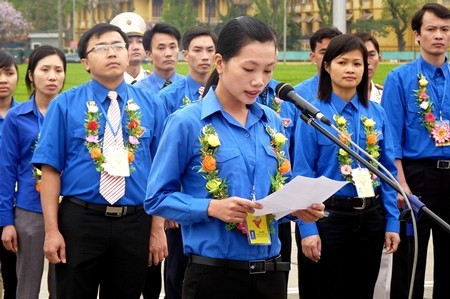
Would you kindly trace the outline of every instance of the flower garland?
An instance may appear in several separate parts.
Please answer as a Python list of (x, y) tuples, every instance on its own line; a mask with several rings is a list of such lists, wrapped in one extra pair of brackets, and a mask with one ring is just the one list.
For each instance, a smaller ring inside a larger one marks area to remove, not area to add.
[(190, 104), (193, 102), (186, 96), (184, 96), (182, 100), (182, 105), (185, 106)]
[[(35, 189), (39, 194), (41, 190), (41, 180), (42, 174), (41, 170), (33, 165), (31, 165), (32, 167), (32, 171), (35, 182)], [(38, 142), (40, 138), (40, 133), (39, 133), (36, 139), (34, 144), (31, 148), (31, 151), (34, 152), (37, 146)]]
[(275, 96), (274, 96), (272, 100), (272, 107), (271, 107), (279, 116), (281, 112), (282, 103), (285, 102), (279, 98)]
[[(94, 100), (87, 101), (87, 108), (85, 126), (86, 135), (85, 144), (96, 166), (96, 170), (100, 172), (104, 170), (104, 165), (106, 158), (102, 151), (102, 145), (99, 139), (99, 129), (100, 125), (99, 120), (100, 115), (98, 106)], [(140, 108), (133, 99), (129, 99), (125, 107), (128, 118), (128, 122), (126, 128), (129, 137), (124, 146), (128, 149), (128, 161), (130, 165), (130, 172), (135, 170), (131, 164), (135, 161), (135, 153), (140, 143), (139, 139), (144, 132), (144, 130), (141, 125), (141, 113), (138, 111)]]
[[(364, 127), (364, 131), (366, 136), (366, 152), (370, 155), (375, 159), (378, 160), (380, 156), (380, 148), (378, 144), (378, 137), (379, 133), (375, 129), (376, 122), (373, 119), (362, 116), (361, 121)], [(346, 151), (339, 147), (338, 154), (338, 160), (340, 168), (341, 175), (348, 181), (353, 183), (352, 174), (352, 167), (353, 159)], [(340, 132), (339, 136), (339, 140), (346, 145), (350, 146), (351, 135), (348, 131), (347, 121), (342, 115), (336, 114), (332, 117), (335, 121)], [(371, 172), (373, 186), (376, 187), (381, 184), (376, 180), (375, 181), (376, 175)], [(369, 162), (372, 166), (377, 167), (377, 165), (374, 161), (370, 160)]]
[(430, 137), (434, 139), (437, 144), (442, 144), (450, 142), (450, 128), (448, 124), (442, 122), (436, 125), (436, 118), (433, 112), (433, 105), (427, 92), (427, 88), (428, 82), (426, 78), (422, 73), (418, 73), (418, 83), (419, 89), (414, 91), (417, 103), (420, 109), (419, 113), (422, 119), (422, 123), (428, 131), (430, 133)]
[[(200, 138), (199, 136), (201, 159), (201, 165), (199, 172), (205, 173), (204, 177), (206, 181), (205, 187), (214, 199), (224, 199), (228, 197), (228, 189), (226, 180), (222, 179), (218, 176), (219, 172), (217, 168), (216, 155), (218, 149), (220, 145), (220, 139), (212, 124), (207, 124), (202, 128)], [(278, 160), (278, 167), (275, 176), (271, 176), (271, 191), (273, 192), (280, 189), (284, 184), (286, 179), (281, 175), (289, 172), (291, 167), (289, 160), (285, 158), (285, 154), (282, 149), (287, 139), (283, 134), (279, 133), (267, 126), (266, 125), (266, 130), (272, 139), (270, 143), (273, 148)], [(247, 226), (243, 223), (227, 223), (225, 227), (227, 231), (238, 230), (243, 234), (247, 234)], [(274, 233), (275, 231), (272, 225), (274, 221), (274, 215), (271, 214), (266, 217), (270, 228), (270, 233)]]

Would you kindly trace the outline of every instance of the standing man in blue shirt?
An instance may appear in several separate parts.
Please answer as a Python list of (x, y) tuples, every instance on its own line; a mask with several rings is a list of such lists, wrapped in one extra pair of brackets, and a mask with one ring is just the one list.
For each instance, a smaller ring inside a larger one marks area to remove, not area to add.
[[(450, 131), (449, 127), (450, 113), (450, 73), (446, 52), (450, 44), (450, 10), (443, 6), (435, 3), (428, 3), (416, 12), (412, 19), (411, 24), (414, 36), (420, 47), (421, 55), (418, 59), (392, 70), (387, 76), (381, 101), (391, 125), (395, 144), (395, 156), (399, 182), (407, 194), (414, 194), (421, 197), (423, 203), (446, 222), (450, 222)], [(413, 298), (423, 298), (428, 243), (431, 230), (433, 234), (434, 258), (434, 276), (433, 299), (448, 298), (450, 291), (448, 280), (450, 273), (450, 235), (425, 215), (418, 220), (418, 261), (414, 284)], [(394, 261), (391, 294), (391, 298), (402, 299), (408, 297), (412, 254), (408, 253), (408, 242), (402, 242), (398, 253), (394, 254)], [(400, 208), (405, 208), (404, 198), (398, 195), (398, 204)], [(405, 234), (401, 237), (406, 240)]]
[(310, 59), (312, 63), (316, 65), (317, 71), (316, 75), (302, 82), (294, 87), (295, 91), (301, 96), (310, 102), (311, 102), (317, 99), (318, 86), (319, 82), (319, 77), (323, 56), (324, 55), (329, 43), (333, 37), (342, 34), (337, 28), (333, 27), (325, 27), (318, 30), (311, 36), (309, 41), (311, 50), (310, 55)]
[(166, 105), (169, 113), (172, 113), (181, 107), (187, 105), (200, 99), (202, 95), (204, 87), (210, 75), (214, 56), (216, 49), (217, 38), (215, 34), (206, 28), (198, 27), (194, 27), (185, 32), (182, 39), (182, 54), (189, 67), (187, 76), (175, 82), (166, 88), (162, 89), (158, 94)]
[[(166, 111), (159, 99), (126, 83), (122, 78), (128, 63), (128, 38), (119, 28), (113, 25), (102, 23), (90, 28), (80, 39), (78, 49), (82, 64), (92, 77), (91, 81), (63, 93), (51, 103), (32, 162), (36, 166), (42, 168), (42, 181), (41, 196), (46, 232), (44, 248), (45, 254), (50, 262), (56, 264), (57, 290), (59, 298), (96, 298), (100, 286), (100, 298), (139, 298), (143, 287), (147, 265), (160, 263), (168, 253), (163, 226), (164, 220), (158, 217), (149, 218), (142, 209), (147, 178), (159, 140)], [(59, 205), (60, 194), (63, 199)], [(149, 254), (149, 242), (152, 248)]]
[[(203, 90), (210, 75), (217, 43), (217, 38), (215, 34), (206, 28), (198, 27), (194, 27), (185, 32), (182, 39), (182, 53), (189, 66), (188, 75), (184, 78), (159, 91), (159, 96), (166, 105), (170, 113), (172, 113), (180, 108), (197, 101), (201, 98)], [(165, 262), (164, 268), (165, 292), (166, 299), (182, 299), (182, 284), (184, 277), (184, 273), (188, 263), (188, 258), (184, 255), (181, 230), (177, 223), (177, 226), (166, 230), (169, 254)]]
[(184, 77), (176, 72), (176, 67), (178, 63), (179, 42), (181, 37), (181, 35), (177, 28), (169, 24), (163, 23), (158, 23), (144, 33), (143, 39), (144, 47), (148, 58), (152, 63), (154, 67), (152, 74), (147, 77), (136, 84), (137, 87), (142, 88), (149, 92), (149, 93), (156, 94), (162, 89)]

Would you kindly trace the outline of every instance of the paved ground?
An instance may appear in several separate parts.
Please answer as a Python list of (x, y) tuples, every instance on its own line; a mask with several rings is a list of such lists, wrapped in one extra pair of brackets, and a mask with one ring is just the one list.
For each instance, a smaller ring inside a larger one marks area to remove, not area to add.
[[(297, 284), (297, 267), (298, 265), (296, 261), (297, 248), (295, 244), (295, 237), (293, 236), (292, 261), (291, 269), (290, 273), (288, 289), (288, 299), (299, 299)], [(424, 299), (432, 299), (432, 276), (433, 262), (432, 258), (433, 256), (432, 245), (429, 248), (429, 253), (428, 257), (426, 277), (425, 288), (425, 292)], [(47, 286), (46, 279), (42, 279), (40, 299), (48, 298)], [(164, 298), (164, 294), (161, 294), (160, 298)]]

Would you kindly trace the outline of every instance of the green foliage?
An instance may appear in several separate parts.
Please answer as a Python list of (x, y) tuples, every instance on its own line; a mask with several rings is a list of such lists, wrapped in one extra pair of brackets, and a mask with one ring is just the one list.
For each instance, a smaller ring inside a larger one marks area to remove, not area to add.
[(406, 42), (404, 38), (404, 32), (408, 29), (410, 25), (410, 21), (415, 11), (419, 8), (426, 2), (430, 2), (431, 1), (415, 0), (383, 0), (383, 4), (382, 19), (387, 20), (391, 20), (386, 23), (391, 29), (395, 34), (397, 38), (398, 50), (402, 52), (405, 48)]
[(350, 28), (354, 32), (365, 32), (369, 33), (376, 32), (378, 36), (385, 37), (389, 34), (390, 30), (389, 29), (390, 26), (392, 26), (392, 20), (376, 20), (370, 19), (372, 20), (358, 20), (354, 23), (351, 24)]
[(163, 1), (163, 11), (162, 18), (163, 16), (163, 21), (169, 23), (174, 26), (182, 33), (193, 27), (197, 25), (197, 21), (195, 17), (197, 13), (198, 6), (194, 4), (192, 0), (188, 1), (168, 0)]
[(332, 16), (332, 1), (326, 0), (317, 0), (317, 4), (319, 8), (319, 15), (321, 19), (322, 23), (321, 22), (322, 27), (324, 27), (331, 26), (333, 21)]
[[(284, 64), (279, 62), (275, 70), (273, 78), (281, 82), (284, 82), (295, 85), (313, 76), (316, 71), (316, 66), (310, 63), (300, 62), (291, 62)], [(90, 76), (80, 64), (75, 63), (73, 64), (68, 64), (65, 84), (64, 89), (66, 90), (86, 82), (90, 80)], [(19, 83), (15, 93), (14, 94), (15, 99), (22, 102), (27, 100), (29, 96), (25, 86), (24, 79), (27, 65), (22, 63), (19, 67)], [(382, 84), (388, 72), (400, 64), (388, 63), (380, 63), (376, 74), (374, 78), (374, 82)], [(177, 72), (184, 75), (188, 73), (188, 66), (185, 62), (180, 62), (177, 67)], [(144, 65), (144, 69), (152, 70), (152, 65)]]

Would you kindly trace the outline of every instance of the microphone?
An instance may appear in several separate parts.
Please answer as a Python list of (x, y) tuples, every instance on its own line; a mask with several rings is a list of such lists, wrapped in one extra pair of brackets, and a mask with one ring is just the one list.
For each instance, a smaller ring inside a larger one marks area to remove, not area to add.
[(315, 118), (325, 124), (331, 126), (330, 120), (319, 111), (316, 107), (312, 105), (306, 100), (298, 94), (297, 94), (292, 86), (286, 83), (280, 83), (275, 87), (275, 92), (278, 98), (292, 103), (300, 110), (305, 114), (309, 115), (311, 117)]

